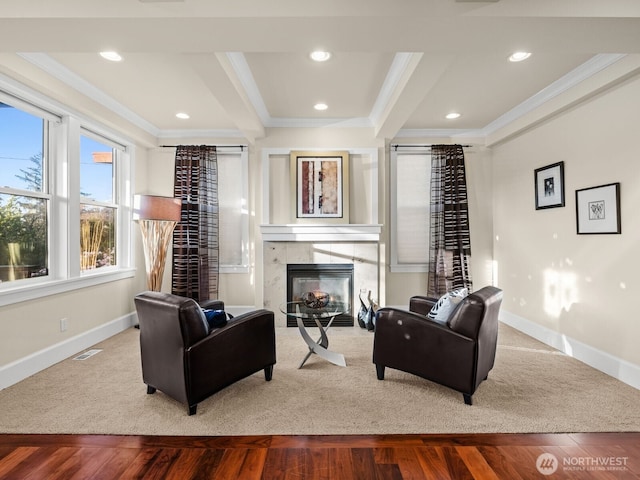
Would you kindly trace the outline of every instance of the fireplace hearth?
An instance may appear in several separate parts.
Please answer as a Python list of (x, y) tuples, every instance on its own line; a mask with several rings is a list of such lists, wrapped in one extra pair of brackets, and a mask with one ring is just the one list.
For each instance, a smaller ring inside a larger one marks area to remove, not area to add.
[[(329, 296), (331, 301), (343, 302), (350, 306), (350, 311), (336, 317), (332, 326), (354, 326), (353, 309), (353, 286), (354, 264), (287, 264), (287, 302), (302, 301), (308, 292), (326, 292)], [(287, 317), (287, 327), (297, 327), (296, 319)], [(314, 320), (310, 319), (304, 321), (305, 326), (316, 326)], [(323, 321), (323, 326), (327, 325), (328, 319)]]

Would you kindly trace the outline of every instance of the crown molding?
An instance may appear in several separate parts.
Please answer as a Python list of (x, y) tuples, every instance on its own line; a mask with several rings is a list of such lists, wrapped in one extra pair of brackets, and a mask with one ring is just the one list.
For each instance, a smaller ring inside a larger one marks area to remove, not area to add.
[(168, 129), (164, 130), (160, 130), (156, 138), (187, 138), (206, 137), (223, 138), (227, 137), (236, 138), (244, 138), (244, 135), (239, 130), (235, 129)]
[(543, 89), (487, 125), (482, 130), (484, 136), (490, 135), (521, 117), (529, 113), (558, 96), (613, 64), (626, 56), (625, 54), (598, 54)]
[(394, 138), (424, 138), (447, 137), (473, 137), (484, 136), (483, 130), (469, 129), (401, 129), (395, 136)]
[(371, 128), (373, 125), (368, 117), (357, 117), (355, 118), (322, 118), (318, 119), (312, 118), (271, 118), (265, 127), (282, 128), (326, 128), (330, 127), (337, 128)]
[[(353, 118), (287, 118), (271, 117), (261, 96), (245, 57), (241, 52), (228, 52), (226, 54), (244, 89), (265, 128), (372, 128), (388, 103), (398, 82), (414, 53), (397, 52), (394, 59), (369, 116)], [(400, 129), (394, 138), (472, 137), (486, 137), (534, 110), (625, 57), (625, 54), (598, 54), (485, 126), (480, 129)], [(19, 56), (71, 87), (92, 99), (143, 130), (158, 138), (220, 137), (243, 138), (243, 133), (236, 129), (212, 130), (161, 130), (44, 53), (18, 53)]]
[(395, 138), (422, 137), (478, 137), (485, 138), (518, 119), (531, 112), (587, 79), (603, 70), (625, 57), (625, 54), (598, 54), (557, 80), (493, 121), (481, 129), (466, 130), (462, 129), (400, 129)]
[(231, 65), (239, 79), (249, 100), (262, 122), (264, 128), (322, 128), (331, 127), (344, 128), (373, 127), (370, 118), (299, 118), (271, 117), (260, 93), (250, 68), (243, 53), (237, 52), (226, 53)]
[(120, 116), (126, 120), (152, 135), (157, 136), (161, 132), (158, 128), (123, 105), (58, 62), (48, 55), (43, 53), (18, 53), (17, 55), (81, 93), (85, 95)]

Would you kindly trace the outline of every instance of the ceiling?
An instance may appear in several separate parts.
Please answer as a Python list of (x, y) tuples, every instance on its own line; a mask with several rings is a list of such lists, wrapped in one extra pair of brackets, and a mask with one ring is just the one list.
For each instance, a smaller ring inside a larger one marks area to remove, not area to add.
[[(0, 55), (19, 54), (19, 59), (58, 78), (156, 137), (186, 136), (196, 133), (244, 137), (253, 142), (273, 127), (370, 127), (379, 138), (437, 133), (486, 135), (536, 95), (567, 84), (614, 63), (623, 54), (640, 53), (640, 2), (634, 0), (503, 0), (488, 2), (468, 0), (277, 0), (56, 0), (2, 0), (0, 11)], [(315, 49), (329, 50), (333, 57), (325, 63), (313, 63), (308, 54)], [(518, 64), (506, 61), (513, 51), (532, 51), (531, 58)], [(125, 60), (115, 63), (103, 60), (98, 51), (117, 50)], [(315, 103), (324, 102), (330, 107), (321, 113), (312, 108)], [(456, 120), (446, 120), (445, 115), (455, 110), (462, 115)], [(185, 111), (191, 118), (182, 121), (174, 115)]]

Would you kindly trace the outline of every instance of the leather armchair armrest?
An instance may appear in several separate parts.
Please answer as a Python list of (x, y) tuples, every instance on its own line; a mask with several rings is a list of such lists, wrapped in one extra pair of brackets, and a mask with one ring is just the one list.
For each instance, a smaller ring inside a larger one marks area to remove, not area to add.
[(401, 349), (401, 345), (405, 344), (405, 340), (410, 340), (422, 348), (428, 345), (435, 347), (447, 342), (456, 343), (460, 342), (466, 345), (474, 343), (473, 339), (451, 329), (447, 326), (416, 313), (393, 308), (380, 308), (377, 313), (375, 334), (374, 341), (382, 340), (382, 342), (398, 340), (399, 344), (395, 345)]
[(206, 300), (201, 302), (200, 304), (201, 308), (205, 309), (216, 310), (224, 310), (224, 302), (221, 300), (214, 299), (216, 300)]
[[(215, 329), (205, 338), (191, 346), (188, 350), (189, 357), (197, 356), (202, 360), (225, 359), (228, 363), (230, 358), (240, 360), (243, 355), (251, 353), (253, 357), (266, 354), (272, 358), (275, 365), (275, 340), (274, 315), (271, 311), (260, 309), (243, 314), (229, 320), (227, 324), (223, 327)], [(195, 362), (195, 364), (213, 365), (205, 360), (204, 362)]]
[(276, 363), (276, 353), (274, 319), (274, 312), (262, 309), (239, 315), (230, 321), (223, 327), (213, 330), (210, 335), (196, 343), (186, 350), (186, 365), (193, 401), (197, 401), (238, 380)]
[(410, 332), (416, 330), (422, 335), (432, 329), (441, 331), (447, 334), (453, 333), (448, 326), (436, 322), (422, 314), (389, 307), (378, 309), (376, 316), (376, 333), (384, 334), (386, 332), (392, 334), (398, 331)]
[(434, 305), (437, 303), (438, 299), (430, 297), (424, 296), (413, 296), (410, 299), (409, 311), (413, 312), (418, 313), (422, 315), (427, 315)]

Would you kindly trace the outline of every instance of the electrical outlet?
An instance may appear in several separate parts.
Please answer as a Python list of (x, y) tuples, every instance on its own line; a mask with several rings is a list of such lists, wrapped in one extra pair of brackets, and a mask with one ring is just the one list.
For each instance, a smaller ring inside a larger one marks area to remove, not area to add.
[(65, 332), (67, 329), (67, 323), (68, 319), (67, 318), (64, 318), (60, 319), (60, 332)]

